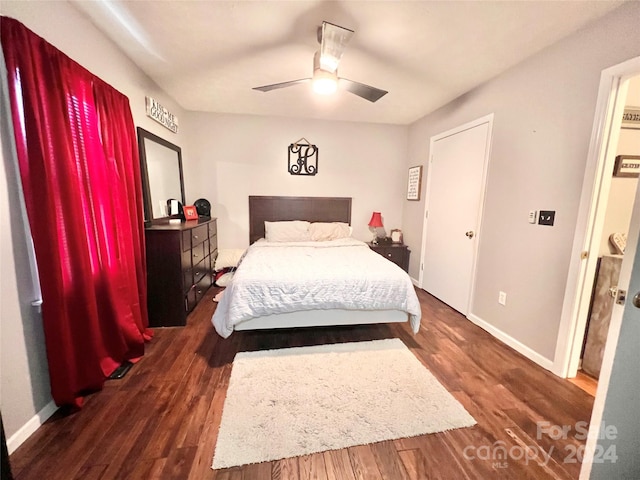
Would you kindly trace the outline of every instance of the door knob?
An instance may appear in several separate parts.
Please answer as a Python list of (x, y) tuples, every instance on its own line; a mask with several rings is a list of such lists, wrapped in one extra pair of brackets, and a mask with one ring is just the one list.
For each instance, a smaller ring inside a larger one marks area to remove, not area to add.
[(473, 231), (469, 231), (464, 234), (470, 239), (473, 238), (474, 234), (474, 232)]
[(640, 292), (638, 292), (633, 298), (633, 302), (632, 300), (633, 305), (637, 308), (640, 308)]

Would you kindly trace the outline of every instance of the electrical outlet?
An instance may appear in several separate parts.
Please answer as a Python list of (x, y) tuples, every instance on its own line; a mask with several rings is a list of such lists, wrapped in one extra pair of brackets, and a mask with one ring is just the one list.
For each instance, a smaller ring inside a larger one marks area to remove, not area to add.
[(555, 211), (545, 211), (541, 210), (539, 213), (538, 224), (541, 225), (553, 226), (554, 222), (555, 215)]
[(498, 302), (499, 304), (504, 305), (506, 306), (506, 302), (507, 294), (504, 292), (500, 291), (499, 293)]

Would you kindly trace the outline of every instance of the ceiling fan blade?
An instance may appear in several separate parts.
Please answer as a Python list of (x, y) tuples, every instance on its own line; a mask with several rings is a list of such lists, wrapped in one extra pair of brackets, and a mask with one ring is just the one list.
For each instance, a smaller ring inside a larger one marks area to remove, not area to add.
[(375, 102), (381, 98), (389, 92), (364, 84), (343, 78), (339, 78), (339, 87), (363, 98), (371, 102)]
[(254, 90), (258, 90), (263, 92), (267, 92), (273, 90), (292, 86), (298, 84), (305, 83), (311, 81), (311, 78), (306, 78), (290, 81), (284, 82), (268, 85), (256, 87), (253, 87)]
[(337, 69), (341, 58), (347, 45), (354, 33), (352, 30), (323, 21), (321, 29), (320, 67), (324, 70), (334, 73)]

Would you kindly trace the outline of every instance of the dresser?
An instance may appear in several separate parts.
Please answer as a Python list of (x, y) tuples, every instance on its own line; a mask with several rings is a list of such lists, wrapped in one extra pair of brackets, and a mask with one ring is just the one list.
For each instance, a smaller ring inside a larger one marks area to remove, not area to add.
[(368, 243), (369, 247), (374, 251), (401, 267), (404, 271), (408, 272), (409, 264), (410, 251), (406, 245), (402, 244), (393, 244), (395, 243), (384, 245), (380, 244), (376, 245), (372, 243)]
[(217, 253), (217, 229), (216, 218), (173, 223), (165, 222), (151, 225), (145, 229), (146, 243), (149, 323), (151, 327), (185, 326), (188, 315), (202, 298), (213, 282), (213, 268)]

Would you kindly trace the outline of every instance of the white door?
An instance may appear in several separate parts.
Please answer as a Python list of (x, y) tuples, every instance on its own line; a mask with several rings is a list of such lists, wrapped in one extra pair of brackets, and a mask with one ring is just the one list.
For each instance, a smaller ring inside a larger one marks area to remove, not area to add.
[(420, 287), (465, 315), (468, 313), (471, 293), (484, 192), (485, 179), (490, 143), (492, 115), (432, 138), (431, 143), (431, 157), (428, 167), (425, 229), (423, 235), (423, 254)]

